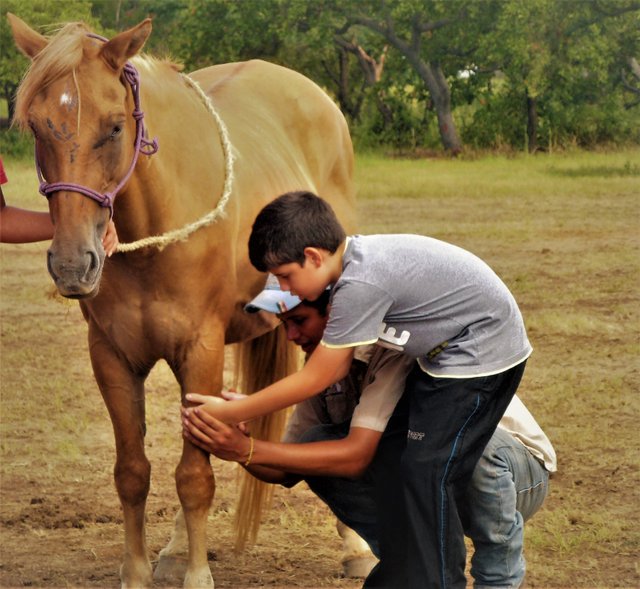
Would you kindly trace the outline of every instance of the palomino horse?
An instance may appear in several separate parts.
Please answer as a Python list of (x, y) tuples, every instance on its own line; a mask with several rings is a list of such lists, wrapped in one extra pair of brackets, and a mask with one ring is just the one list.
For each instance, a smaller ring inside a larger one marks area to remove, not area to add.
[[(154, 364), (163, 358), (170, 366), (184, 394), (191, 390), (217, 396), (222, 388), (224, 344), (249, 340), (274, 328), (266, 319), (243, 314), (242, 307), (260, 291), (266, 278), (251, 267), (247, 254), (247, 241), (255, 214), (271, 199), (288, 190), (308, 189), (329, 199), (347, 228), (353, 228), (352, 147), (345, 120), (331, 100), (311, 81), (288, 69), (258, 61), (213, 66), (184, 77), (172, 63), (136, 57), (152, 30), (149, 19), (108, 41), (94, 36), (81, 24), (67, 25), (51, 38), (43, 37), (15, 16), (9, 16), (17, 47), (33, 61), (18, 91), (16, 123), (32, 129), (36, 142), (36, 162), (56, 230), (48, 255), (48, 268), (61, 295), (78, 299), (88, 326), (88, 341), (93, 371), (112, 420), (116, 445), (115, 482), (124, 513), (124, 553), (121, 578), (124, 587), (143, 587), (152, 584), (152, 572), (144, 537), (145, 504), (150, 482), (150, 465), (144, 451), (144, 381)], [(175, 552), (177, 544), (189, 545), (184, 587), (213, 587), (206, 554), (205, 523), (216, 486), (207, 455), (185, 442), (176, 473), (176, 485), (182, 508), (178, 518), (184, 524), (163, 554)], [(106, 259), (100, 242), (111, 213), (124, 246), (112, 258)]]

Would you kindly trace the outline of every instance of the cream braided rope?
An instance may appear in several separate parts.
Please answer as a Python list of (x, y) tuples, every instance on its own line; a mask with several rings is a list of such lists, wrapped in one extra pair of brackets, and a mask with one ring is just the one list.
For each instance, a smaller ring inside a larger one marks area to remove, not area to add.
[(199, 229), (210, 225), (225, 215), (225, 208), (230, 197), (234, 180), (233, 167), (234, 162), (233, 149), (226, 126), (215, 109), (211, 100), (204, 92), (196, 81), (183, 74), (183, 79), (200, 97), (209, 112), (213, 117), (217, 125), (225, 161), (225, 180), (222, 195), (215, 209), (211, 211), (192, 223), (157, 236), (151, 236), (129, 243), (119, 243), (116, 252), (129, 252), (146, 247), (155, 246), (161, 251), (169, 244), (179, 241), (184, 241), (192, 234)]

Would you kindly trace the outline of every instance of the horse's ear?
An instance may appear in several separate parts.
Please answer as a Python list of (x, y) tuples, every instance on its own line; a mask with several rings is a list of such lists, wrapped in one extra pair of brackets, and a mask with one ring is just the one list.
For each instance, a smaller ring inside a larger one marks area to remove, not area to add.
[(135, 55), (140, 51), (150, 34), (152, 29), (151, 19), (147, 18), (136, 26), (117, 35), (103, 45), (101, 49), (101, 55), (105, 60), (113, 69), (118, 70), (122, 68), (128, 59)]
[(17, 48), (25, 55), (32, 60), (47, 44), (48, 40), (44, 36), (38, 33), (31, 28), (21, 19), (11, 13), (7, 13), (7, 17), (9, 21)]

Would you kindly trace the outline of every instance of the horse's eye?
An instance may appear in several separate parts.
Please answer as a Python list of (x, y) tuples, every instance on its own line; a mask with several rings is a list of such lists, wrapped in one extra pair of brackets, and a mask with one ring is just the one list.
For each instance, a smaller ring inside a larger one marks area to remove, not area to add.
[(123, 128), (118, 125), (115, 125), (113, 129), (110, 136), (111, 139), (114, 139), (121, 133), (122, 129)]

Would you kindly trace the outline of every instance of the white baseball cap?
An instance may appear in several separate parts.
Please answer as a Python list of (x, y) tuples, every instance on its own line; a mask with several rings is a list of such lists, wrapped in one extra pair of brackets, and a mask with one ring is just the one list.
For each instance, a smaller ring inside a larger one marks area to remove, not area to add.
[(265, 287), (262, 292), (258, 295), (244, 307), (245, 312), (254, 313), (262, 310), (276, 314), (280, 314), (289, 311), (298, 306), (301, 302), (300, 298), (291, 294), (287, 291), (282, 291), (275, 276), (270, 274), (267, 280)]

